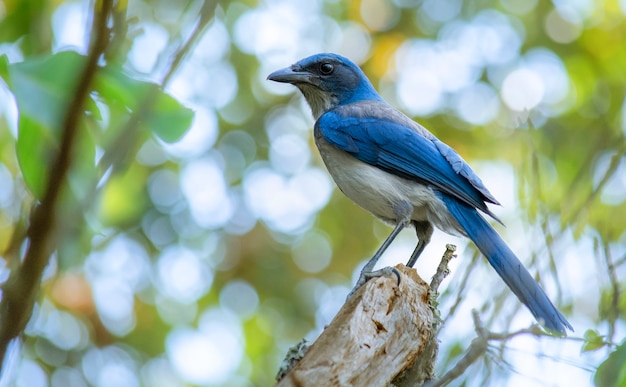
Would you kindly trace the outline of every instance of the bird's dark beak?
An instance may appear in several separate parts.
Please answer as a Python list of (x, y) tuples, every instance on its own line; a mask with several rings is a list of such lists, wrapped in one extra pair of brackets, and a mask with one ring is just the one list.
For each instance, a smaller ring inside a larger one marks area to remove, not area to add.
[(311, 73), (304, 71), (298, 71), (298, 69), (292, 66), (286, 68), (278, 70), (270, 74), (266, 79), (270, 80), (283, 83), (289, 83), (293, 84), (298, 83), (311, 83)]

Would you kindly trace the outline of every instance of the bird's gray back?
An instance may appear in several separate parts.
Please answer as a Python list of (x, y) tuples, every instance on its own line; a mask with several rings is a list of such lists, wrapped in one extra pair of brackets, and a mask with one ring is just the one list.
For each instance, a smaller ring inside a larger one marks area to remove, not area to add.
[(339, 106), (334, 109), (334, 111), (346, 117), (363, 118), (373, 118), (396, 123), (410, 128), (414, 130), (424, 137), (431, 139), (436, 138), (433, 134), (421, 125), (390, 105), (384, 102), (367, 100)]

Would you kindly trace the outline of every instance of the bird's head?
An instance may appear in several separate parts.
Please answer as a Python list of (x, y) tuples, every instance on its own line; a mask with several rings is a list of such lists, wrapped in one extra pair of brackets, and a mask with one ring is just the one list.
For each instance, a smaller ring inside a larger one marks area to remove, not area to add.
[(293, 84), (300, 89), (311, 108), (314, 118), (318, 119), (321, 115), (337, 106), (365, 100), (382, 100), (371, 83), (358, 66), (348, 59), (336, 54), (324, 53), (314, 55), (303, 59), (289, 67), (271, 73), (267, 79), (278, 82)]

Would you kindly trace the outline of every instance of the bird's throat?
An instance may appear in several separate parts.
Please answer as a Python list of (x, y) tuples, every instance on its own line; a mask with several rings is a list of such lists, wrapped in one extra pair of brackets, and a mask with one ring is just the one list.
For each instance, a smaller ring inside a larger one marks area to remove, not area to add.
[(325, 93), (318, 89), (317, 87), (305, 84), (297, 85), (299, 89), (300, 89), (311, 109), (312, 113), (314, 119), (317, 120), (321, 115), (330, 110), (337, 105), (337, 100), (333, 96), (328, 93)]

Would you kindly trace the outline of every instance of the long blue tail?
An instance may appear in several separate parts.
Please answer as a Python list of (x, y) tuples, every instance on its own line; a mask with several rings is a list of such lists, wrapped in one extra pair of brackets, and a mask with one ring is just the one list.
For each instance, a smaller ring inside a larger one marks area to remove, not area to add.
[(572, 331), (572, 327), (566, 319), (555, 307), (542, 289), (499, 235), (483, 217), (475, 209), (460, 201), (445, 194), (440, 194), (441, 199), (445, 202), (449, 212), (453, 216), (504, 281), (522, 303), (526, 305), (537, 320), (547, 329), (565, 334), (565, 327)]

